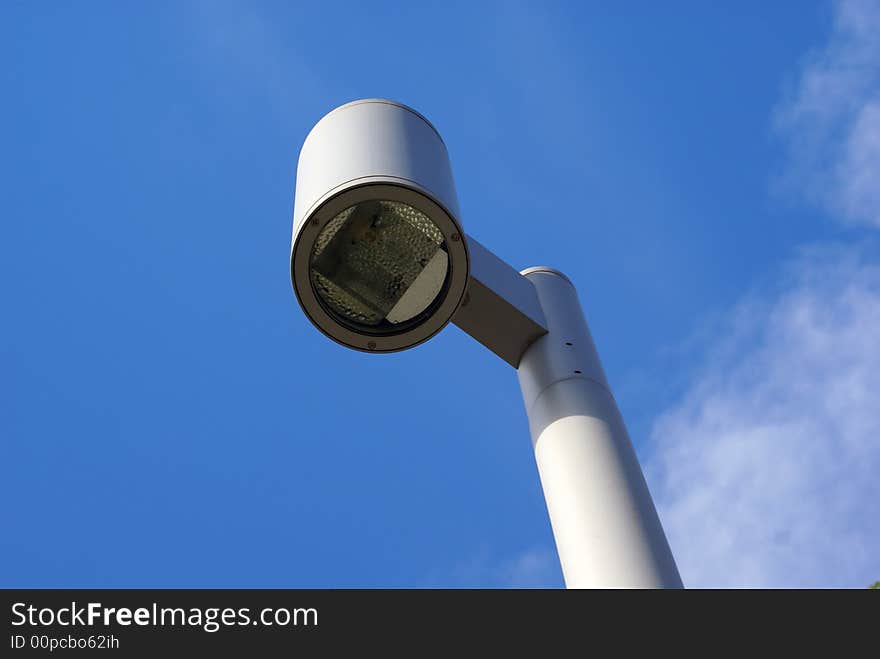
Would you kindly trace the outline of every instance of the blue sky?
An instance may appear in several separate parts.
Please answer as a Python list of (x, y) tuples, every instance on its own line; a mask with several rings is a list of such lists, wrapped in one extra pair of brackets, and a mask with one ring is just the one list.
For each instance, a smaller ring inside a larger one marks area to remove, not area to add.
[(449, 148), (466, 230), (517, 268), (550, 264), (575, 281), (606, 369), (642, 461), (686, 585), (861, 586), (880, 578), (880, 411), (880, 248), (880, 45), (880, 6), (867, 0), (838, 2), (500, 3), (12, 2), (0, 7), (2, 173), (4, 321), (0, 327), (0, 582), (7, 586), (284, 587), (561, 586), (561, 578), (514, 371), (452, 325), (418, 349), (383, 357), (341, 349), (314, 330), (298, 308), (287, 275), (296, 157), (310, 126), (334, 106), (359, 97), (391, 97), (417, 108), (437, 126)]

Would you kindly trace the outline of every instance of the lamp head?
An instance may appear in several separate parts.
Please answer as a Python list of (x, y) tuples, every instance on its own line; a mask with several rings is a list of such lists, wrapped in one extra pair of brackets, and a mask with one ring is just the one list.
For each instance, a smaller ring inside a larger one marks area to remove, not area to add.
[(291, 275), (295, 293), (308, 318), (325, 334), (350, 348), (378, 352), (404, 350), (430, 338), (449, 321), (461, 302), (468, 279), (468, 252), (458, 218), (458, 205), (446, 148), (434, 127), (412, 109), (390, 101), (371, 99), (346, 104), (330, 112), (316, 124), (305, 140), (298, 162), (291, 257)]

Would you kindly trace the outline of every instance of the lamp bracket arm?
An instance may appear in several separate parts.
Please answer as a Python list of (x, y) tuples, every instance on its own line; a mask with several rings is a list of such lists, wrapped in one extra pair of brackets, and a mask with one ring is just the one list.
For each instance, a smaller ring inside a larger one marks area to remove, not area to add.
[(467, 246), (470, 257), (470, 272), (465, 295), (461, 304), (452, 319), (453, 323), (516, 369), (519, 365), (521, 357), (532, 343), (548, 332), (546, 322), (534, 285), (524, 276), (481, 244), (471, 236), (466, 236)]

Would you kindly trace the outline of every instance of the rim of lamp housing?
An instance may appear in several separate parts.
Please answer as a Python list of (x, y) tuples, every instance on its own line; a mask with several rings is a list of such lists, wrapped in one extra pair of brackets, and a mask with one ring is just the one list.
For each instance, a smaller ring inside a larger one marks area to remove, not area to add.
[[(401, 179), (392, 183), (387, 175), (360, 179), (343, 184), (344, 189), (328, 193), (325, 199), (318, 202), (316, 209), (306, 214), (291, 250), (291, 278), (295, 294), (310, 321), (325, 335), (344, 346), (366, 352), (384, 353), (405, 350), (426, 341), (442, 329), (452, 318), (463, 300), (467, 285), (469, 272), (469, 260), (465, 236), (452, 214), (432, 197), (429, 192), (419, 188), (412, 181)], [(432, 302), (433, 311), (419, 323), (396, 333), (371, 333), (355, 330), (344, 325), (330, 314), (319, 300), (310, 277), (310, 257), (315, 240), (328, 222), (345, 209), (362, 202), (371, 200), (397, 201), (408, 204), (426, 215), (442, 233), (449, 258), (448, 273), (444, 287), (438, 295), (444, 299)]]

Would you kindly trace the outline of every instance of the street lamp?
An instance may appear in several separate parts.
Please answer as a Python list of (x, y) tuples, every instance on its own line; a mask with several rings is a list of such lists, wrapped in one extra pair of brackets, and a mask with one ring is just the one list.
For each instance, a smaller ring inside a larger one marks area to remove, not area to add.
[(310, 321), (330, 338), (348, 347), (369, 352), (389, 352), (407, 349), (430, 338), (451, 321), (517, 369), (541, 481), (567, 587), (681, 587), (681, 580), (620, 413), (612, 395), (572, 283), (562, 273), (544, 266), (518, 272), (463, 232), (448, 154), (439, 133), (421, 114), (396, 102), (369, 98), (346, 104), (325, 115), (307, 136), (298, 161), (291, 252), (291, 276), (295, 294)]

